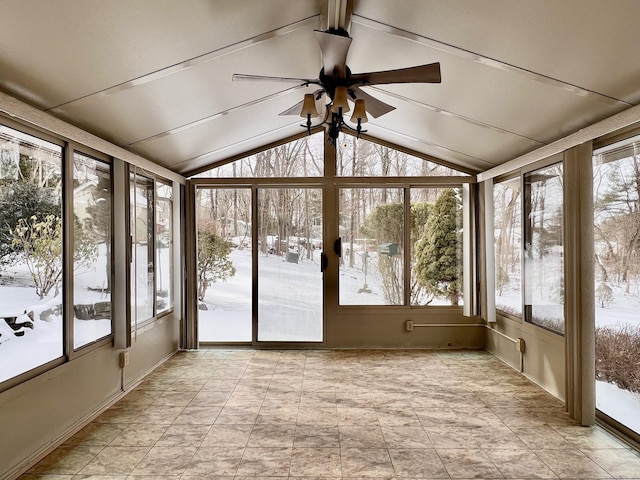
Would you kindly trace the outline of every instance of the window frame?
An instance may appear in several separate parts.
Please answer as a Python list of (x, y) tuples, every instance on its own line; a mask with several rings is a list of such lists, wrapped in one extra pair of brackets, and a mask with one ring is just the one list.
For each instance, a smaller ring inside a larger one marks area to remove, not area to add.
[[(113, 291), (110, 296), (111, 308), (111, 329), (110, 334), (78, 347), (74, 348), (74, 318), (73, 314), (75, 287), (73, 258), (74, 254), (74, 239), (73, 224), (65, 221), (64, 228), (68, 231), (67, 235), (68, 251), (65, 250), (69, 262), (63, 285), (63, 292), (66, 287), (65, 300), (65, 307), (70, 316), (69, 333), (67, 340), (70, 350), (68, 355), (70, 360), (83, 355), (103, 346), (114, 343), (115, 331), (116, 329), (113, 304)], [(110, 273), (112, 281), (115, 277), (114, 246), (114, 219), (115, 215), (114, 202), (114, 177), (113, 158), (90, 148), (73, 142), (67, 142), (69, 155), (66, 161), (66, 169), (68, 173), (68, 179), (69, 189), (65, 188), (63, 203), (67, 212), (67, 218), (73, 218), (74, 213), (73, 170), (74, 154), (77, 153), (94, 159), (109, 165), (110, 173), (110, 216), (111, 246), (111, 266)]]
[[(520, 196), (518, 208), (520, 213), (520, 229), (519, 227), (520, 240), (518, 246), (520, 253), (520, 258), (519, 262), (520, 266), (520, 302), (521, 312), (519, 316), (512, 313), (504, 311), (495, 306), (496, 313), (504, 317), (517, 321), (523, 321), (524, 315), (523, 309), (524, 301), (523, 291), (524, 277), (524, 261), (522, 253), (524, 249), (523, 226), (524, 226), (523, 217), (525, 213), (524, 209), (523, 194), (523, 182), (525, 173), (519, 172), (498, 177), (494, 180), (492, 188), (492, 195), (493, 207), (495, 210), (495, 188), (496, 184), (517, 180), (520, 190)], [(493, 245), (494, 253), (494, 257), (497, 259), (495, 239), (495, 224), (494, 230), (491, 234), (494, 239)], [(497, 295), (497, 285), (495, 284), (496, 276), (494, 274), (494, 299)], [(498, 260), (494, 260), (494, 270), (497, 266), (497, 261)]]
[[(562, 174), (560, 177), (564, 187), (566, 171), (564, 159), (564, 151), (562, 151), (502, 175), (496, 176), (493, 180), (491, 188), (491, 200), (493, 203), (493, 193), (495, 184), (519, 178), (521, 190), (521, 240), (520, 244), (521, 254), (521, 296), (522, 314), (520, 317), (498, 310), (495, 306), (495, 297), (496, 293), (495, 276), (491, 281), (493, 282), (494, 308), (495, 314), (503, 318), (509, 319), (524, 325), (539, 329), (556, 337), (562, 337), (566, 336), (566, 311), (563, 318), (565, 333), (563, 334), (541, 325), (526, 320), (524, 299), (525, 291), (525, 270), (524, 260), (525, 240), (526, 238), (524, 233), (527, 213), (524, 199), (525, 177), (529, 173), (552, 166), (556, 164), (560, 164), (562, 168)], [(563, 253), (566, 246), (566, 239), (564, 211), (565, 206), (563, 196), (563, 219), (562, 223)], [(495, 241), (492, 248), (495, 256)], [(493, 227), (493, 218), (491, 224)], [(563, 270), (563, 279), (565, 274)]]
[[(171, 207), (172, 217), (174, 210), (173, 205), (175, 200), (176, 190), (172, 181), (135, 165), (127, 164), (126, 168), (127, 176), (126, 198), (127, 248), (127, 329), (131, 334), (131, 340), (127, 343), (132, 343), (138, 334), (150, 328), (159, 320), (173, 313), (175, 309), (174, 286), (172, 281), (171, 287), (172, 291), (172, 301), (169, 308), (158, 313), (157, 308), (157, 259), (156, 255), (157, 237), (156, 227), (157, 217), (156, 213), (157, 201), (157, 184), (161, 183), (172, 188)], [(131, 192), (132, 186), (139, 175), (151, 182), (152, 201), (148, 202), (152, 209), (151, 215), (147, 215), (147, 219), (152, 219), (153, 228), (151, 232), (151, 245), (148, 249), (153, 266), (153, 281), (151, 285), (153, 301), (151, 316), (141, 320), (135, 319), (136, 307), (133, 303), (134, 287), (133, 264), (134, 260), (133, 249), (134, 243), (131, 228), (132, 213)], [(175, 272), (175, 257), (172, 246), (170, 252), (170, 271)]]
[[(66, 314), (67, 316), (67, 305), (63, 302), (62, 329), (62, 355), (59, 357), (41, 364), (33, 368), (23, 372), (0, 383), (0, 393), (66, 363), (69, 356), (68, 347)], [(58, 146), (61, 148), (61, 154), (60, 165), (62, 177), (62, 187), (61, 210), (63, 217), (66, 217), (65, 206), (65, 196), (64, 192), (65, 184), (64, 178), (65, 172), (65, 153), (67, 150), (67, 143), (62, 139), (47, 133), (15, 121), (0, 113), (0, 125), (12, 130), (40, 139)], [(66, 271), (64, 251), (65, 251), (64, 219), (63, 221), (63, 278)], [(65, 285), (63, 280), (62, 288), (63, 301)]]

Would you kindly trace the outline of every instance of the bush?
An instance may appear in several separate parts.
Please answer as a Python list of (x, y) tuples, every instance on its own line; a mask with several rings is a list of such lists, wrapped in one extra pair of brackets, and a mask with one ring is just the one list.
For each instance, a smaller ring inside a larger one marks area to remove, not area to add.
[(640, 393), (640, 326), (626, 325), (622, 327), (597, 327), (596, 332), (596, 379), (614, 384), (620, 388), (631, 392)]
[(198, 300), (203, 301), (207, 290), (209, 286), (219, 280), (225, 281), (226, 279), (235, 275), (236, 270), (229, 258), (232, 246), (231, 242), (226, 241), (214, 233), (199, 230), (197, 235), (198, 243), (197, 263), (198, 277)]
[(603, 308), (608, 305), (612, 303), (614, 299), (613, 296), (613, 291), (611, 287), (607, 285), (605, 281), (601, 281), (595, 291), (596, 299), (598, 304)]

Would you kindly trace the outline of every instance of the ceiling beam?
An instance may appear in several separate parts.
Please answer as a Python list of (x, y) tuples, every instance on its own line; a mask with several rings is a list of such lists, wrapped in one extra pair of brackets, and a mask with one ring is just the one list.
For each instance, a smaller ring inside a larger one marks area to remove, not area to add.
[(353, 4), (351, 0), (323, 0), (321, 7), (321, 25), (324, 30), (341, 29), (349, 32), (351, 23), (351, 17), (353, 8)]

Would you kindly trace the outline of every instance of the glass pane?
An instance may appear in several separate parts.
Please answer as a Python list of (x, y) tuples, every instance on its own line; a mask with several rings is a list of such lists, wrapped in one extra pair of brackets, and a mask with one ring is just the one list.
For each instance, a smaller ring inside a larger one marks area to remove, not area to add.
[(172, 295), (173, 285), (173, 259), (172, 255), (173, 243), (173, 223), (172, 219), (173, 211), (173, 190), (172, 186), (161, 181), (157, 181), (156, 186), (156, 227), (155, 231), (156, 235), (155, 243), (156, 247), (156, 308), (158, 314), (173, 308), (173, 299)]
[(198, 301), (199, 305), (198, 318), (199, 323), (198, 334), (200, 342), (252, 342), (252, 249), (251, 226), (251, 191), (247, 189), (220, 189), (198, 189), (196, 193), (196, 215), (198, 242), (197, 264), (198, 268)]
[(640, 341), (640, 260), (640, 149), (638, 144), (633, 144), (594, 156), (594, 217), (596, 263), (595, 274), (596, 326), (596, 404), (598, 409), (640, 435)]
[(289, 188), (275, 189), (258, 189), (258, 341), (323, 341), (323, 275), (320, 269), (322, 246), (322, 191), (317, 189)]
[(56, 145), (0, 125), (0, 381), (4, 381), (62, 356), (63, 352), (63, 303), (61, 293), (62, 265), (62, 148)]
[(463, 301), (462, 289), (463, 285), (462, 222), (462, 193), (460, 188), (412, 188), (410, 192), (411, 196), (411, 305), (462, 305)]
[(74, 220), (74, 348), (78, 348), (111, 334), (112, 330), (111, 313), (111, 213), (112, 209), (111, 186), (111, 168), (109, 164), (74, 151), (74, 191), (73, 198)]
[(252, 178), (261, 177), (274, 178), (297, 177), (319, 177), (324, 175), (324, 134), (320, 132), (315, 134), (266, 150), (228, 164), (213, 168), (193, 176), (197, 178)]
[(494, 184), (494, 232), (495, 264), (495, 284), (496, 296), (495, 301), (496, 309), (502, 312), (516, 316), (521, 318), (522, 312), (521, 273), (521, 231), (522, 227), (521, 216), (522, 206), (520, 178)]
[(154, 204), (153, 197), (153, 180), (133, 173), (131, 177), (130, 195), (131, 223), (130, 227), (132, 246), (131, 278), (132, 282), (131, 288), (132, 300), (132, 327), (139, 322), (152, 318), (154, 314), (154, 271), (153, 232), (155, 223), (153, 208)]
[(404, 257), (403, 253), (404, 211), (404, 188), (341, 188), (339, 192), (339, 225), (342, 242), (342, 256), (340, 262), (339, 291), (339, 304), (344, 305), (404, 305)]
[(349, 135), (340, 134), (337, 144), (337, 175), (354, 177), (365, 176), (390, 176), (394, 177), (417, 176), (468, 176), (468, 174), (453, 169), (385, 146)]
[(525, 208), (526, 222), (524, 231), (525, 237), (524, 265), (525, 269), (524, 296), (525, 320), (560, 334), (564, 334), (564, 282), (563, 241), (563, 207), (562, 164), (557, 164), (552, 166), (529, 173), (525, 177)]

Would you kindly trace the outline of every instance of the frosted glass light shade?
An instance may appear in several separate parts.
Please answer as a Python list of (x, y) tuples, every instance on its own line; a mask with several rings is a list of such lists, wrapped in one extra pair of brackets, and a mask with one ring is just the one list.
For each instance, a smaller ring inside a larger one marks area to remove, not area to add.
[(342, 108), (342, 112), (346, 112), (350, 110), (347, 99), (347, 88), (343, 86), (337, 86), (335, 91), (332, 108), (332, 112), (339, 113), (339, 109)]
[(355, 105), (353, 113), (351, 117), (351, 121), (355, 123), (360, 119), (360, 123), (364, 123), (368, 122), (368, 118), (366, 112), (364, 99), (355, 99)]
[(313, 118), (318, 117), (318, 112), (316, 108), (315, 99), (313, 94), (305, 94), (302, 109), (300, 115), (301, 117), (306, 118), (308, 115)]

